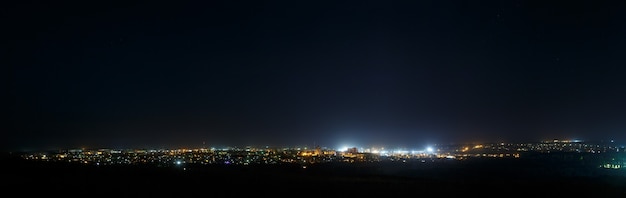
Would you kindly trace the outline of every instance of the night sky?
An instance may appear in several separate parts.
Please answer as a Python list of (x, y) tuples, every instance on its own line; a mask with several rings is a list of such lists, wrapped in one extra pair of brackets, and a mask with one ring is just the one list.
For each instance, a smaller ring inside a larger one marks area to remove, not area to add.
[(2, 139), (2, 148), (17, 150), (83, 147), (94, 148), (145, 148), (219, 146), (296, 146), (301, 145), (335, 147), (342, 145), (417, 147), (430, 144), (474, 142), (533, 142), (550, 139), (612, 140), (626, 142), (626, 1), (440, 1), (75, 1), (24, 1), (2, 2), (3, 56), (7, 116)]

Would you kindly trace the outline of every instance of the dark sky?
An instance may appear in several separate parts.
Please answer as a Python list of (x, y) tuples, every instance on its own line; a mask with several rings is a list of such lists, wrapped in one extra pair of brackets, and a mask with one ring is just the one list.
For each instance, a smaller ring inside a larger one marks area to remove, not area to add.
[(2, 144), (6, 149), (37, 149), (83, 147), (173, 147), (267, 145), (274, 146), (317, 145), (334, 147), (344, 144), (367, 146), (379, 145), (412, 147), (426, 144), (460, 142), (538, 141), (547, 139), (626, 140), (626, 1), (440, 1), (118, 1), (20, 1), (2, 3), (3, 61), (8, 67), (5, 71), (8, 116)]

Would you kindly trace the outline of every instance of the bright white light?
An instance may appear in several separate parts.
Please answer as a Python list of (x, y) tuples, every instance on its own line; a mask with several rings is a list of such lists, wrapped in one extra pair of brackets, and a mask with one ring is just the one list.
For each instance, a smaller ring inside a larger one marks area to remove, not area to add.
[(427, 151), (429, 152), (433, 152), (434, 149), (431, 147), (427, 147)]
[(409, 151), (401, 150), (398, 150), (394, 151), (394, 153), (401, 154), (407, 154), (408, 152)]
[(176, 164), (179, 165), (183, 162), (180, 161), (176, 161)]
[[(357, 148), (353, 146), (343, 146), (338, 148), (340, 148), (340, 149), (336, 151), (343, 152), (345, 152), (349, 150), (347, 149), (353, 148)], [(361, 150), (363, 150), (362, 148)]]

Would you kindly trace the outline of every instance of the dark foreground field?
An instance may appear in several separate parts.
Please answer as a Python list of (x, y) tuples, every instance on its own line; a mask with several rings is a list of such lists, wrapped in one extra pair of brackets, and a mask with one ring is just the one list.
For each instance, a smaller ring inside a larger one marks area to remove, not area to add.
[(620, 171), (603, 169), (575, 170), (566, 165), (514, 159), (504, 160), (500, 159), (403, 163), (370, 163), (364, 164), (354, 163), (322, 164), (310, 165), (305, 168), (299, 165), (261, 166), (201, 166), (185, 165), (169, 167), (139, 166), (96, 166), (72, 164), (53, 164), (8, 158), (4, 160), (3, 176), (5, 193), (21, 196), (102, 197), (110, 196), (139, 197), (203, 197), (271, 196), (284, 197), (343, 196), (386, 197), (395, 196), (426, 197), (476, 196), (491, 197), (519, 197), (523, 196), (544, 197), (561, 197), (574, 195), (578, 197), (626, 197), (626, 179)]

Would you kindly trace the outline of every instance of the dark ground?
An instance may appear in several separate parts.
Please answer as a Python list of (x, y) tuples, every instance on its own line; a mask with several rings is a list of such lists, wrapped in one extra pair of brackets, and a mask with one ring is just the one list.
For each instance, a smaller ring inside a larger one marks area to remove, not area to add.
[(286, 197), (343, 196), (387, 197), (400, 195), (415, 197), (449, 197), (453, 196), (512, 197), (528, 196), (537, 197), (561, 197), (573, 195), (577, 197), (626, 197), (626, 177), (623, 170), (593, 169), (582, 169), (576, 165), (535, 160), (503, 159), (403, 163), (399, 162), (379, 163), (346, 163), (310, 165), (303, 169), (300, 165), (250, 166), (211, 166), (189, 165), (169, 167), (141, 166), (103, 166), (25, 161), (16, 157), (6, 156), (2, 159), (5, 165), (3, 169), (4, 189), (10, 194), (25, 196), (98, 197), (105, 196), (173, 197), (194, 196), (212, 197), (219, 196), (252, 196), (256, 195)]

